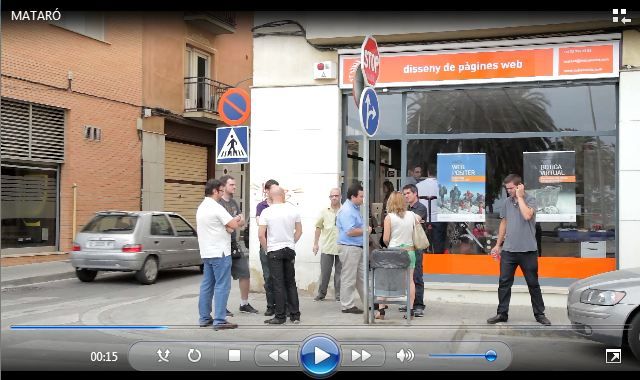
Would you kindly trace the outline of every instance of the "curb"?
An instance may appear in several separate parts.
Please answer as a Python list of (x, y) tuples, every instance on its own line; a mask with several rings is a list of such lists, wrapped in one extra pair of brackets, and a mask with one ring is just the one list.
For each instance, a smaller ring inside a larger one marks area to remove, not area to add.
[(75, 271), (71, 272), (58, 273), (49, 275), (29, 277), (13, 280), (8, 281), (4, 281), (0, 283), (0, 287), (4, 289), (4, 287), (25, 285), (38, 283), (59, 280), (75, 278), (76, 276)]

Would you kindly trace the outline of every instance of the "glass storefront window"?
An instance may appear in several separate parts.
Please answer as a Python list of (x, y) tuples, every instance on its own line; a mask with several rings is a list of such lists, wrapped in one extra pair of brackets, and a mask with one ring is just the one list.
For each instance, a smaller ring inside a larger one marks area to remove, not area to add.
[(407, 150), (407, 161), (410, 167), (420, 164), (423, 168), (436, 163), (438, 153), (486, 153), (486, 223), (448, 223), (446, 247), (450, 253), (484, 254), (488, 244), (493, 245), (498, 234), (499, 216), (499, 207), (505, 198), (502, 181), (509, 173), (523, 174), (523, 152), (562, 151), (575, 151), (576, 167), (576, 223), (556, 223), (546, 222), (538, 223), (539, 250), (543, 256), (560, 257), (586, 257), (587, 244), (600, 246), (606, 250), (606, 257), (615, 257), (616, 209), (615, 166), (616, 136), (602, 136), (598, 137), (553, 137), (510, 139), (480, 138), (476, 139), (408, 140)]
[(453, 89), (407, 93), (407, 133), (412, 134), (496, 133), (530, 132), (591, 131), (614, 131), (617, 125), (616, 84), (585, 84), (581, 85), (546, 87), (513, 87), (491, 88)]
[(49, 246), (54, 247), (56, 243), (56, 212), (57, 190), (57, 171), (37, 168), (2, 166), (1, 171), (1, 196), (2, 208), (1, 212), (2, 234), (1, 243), (3, 249), (8, 248), (41, 247)]

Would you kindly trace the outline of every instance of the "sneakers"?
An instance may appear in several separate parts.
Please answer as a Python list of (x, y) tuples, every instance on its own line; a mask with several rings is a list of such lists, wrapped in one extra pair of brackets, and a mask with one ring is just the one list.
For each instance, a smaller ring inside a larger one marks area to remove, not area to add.
[(274, 317), (274, 318), (269, 319), (264, 321), (265, 324), (270, 324), (274, 325), (279, 324), (284, 324), (286, 321), (286, 319), (279, 319)]
[(245, 313), (258, 313), (258, 310), (254, 308), (249, 304), (242, 306), (239, 307), (240, 312)]
[(237, 324), (226, 321), (224, 323), (220, 324), (215, 324), (214, 326), (214, 330), (229, 329), (234, 329), (238, 327), (238, 325)]
[(424, 309), (418, 308), (419, 309), (414, 309), (414, 316), (417, 317), (423, 317), (424, 315)]
[(342, 310), (342, 313), (362, 314), (364, 313), (364, 311), (360, 309), (355, 306), (351, 307), (352, 308)]
[(487, 318), (487, 323), (490, 324), (495, 324), (499, 322), (507, 322), (508, 320), (508, 316), (504, 314), (497, 314), (497, 315), (488, 319)]
[(322, 301), (326, 298), (324, 297), (322, 297), (318, 295), (318, 297), (317, 295), (314, 299), (314, 301)]
[(266, 312), (265, 310), (264, 316), (274, 316), (275, 314), (275, 308), (271, 307), (267, 307)]
[(300, 322), (300, 317), (298, 316), (291, 316), (290, 319), (291, 323), (296, 324), (300, 324), (301, 320)]
[(535, 317), (536, 321), (541, 324), (546, 326), (550, 326), (551, 324), (550, 320), (543, 314)]
[(232, 312), (227, 309), (226, 310), (226, 316), (229, 317), (233, 317), (234, 315)]
[(213, 320), (210, 320), (204, 323), (201, 322), (199, 325), (201, 327), (207, 327), (213, 325)]

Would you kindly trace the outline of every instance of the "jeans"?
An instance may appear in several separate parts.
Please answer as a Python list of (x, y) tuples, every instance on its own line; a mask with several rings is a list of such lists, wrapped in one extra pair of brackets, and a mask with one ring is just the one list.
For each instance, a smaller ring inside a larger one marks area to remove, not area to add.
[(415, 298), (413, 304), (414, 309), (425, 309), (424, 300), (424, 286), (423, 263), (423, 250), (416, 250), (415, 253), (416, 262), (414, 270), (414, 278), (413, 278), (415, 285)]
[(275, 304), (276, 302), (274, 294), (272, 278), (271, 277), (269, 265), (269, 260), (265, 251), (264, 251), (261, 246), (259, 252), (260, 256), (260, 260), (262, 268), (263, 274), (265, 294), (266, 294), (267, 308), (275, 308)]
[(295, 277), (295, 251), (289, 248), (284, 248), (279, 250), (268, 252), (269, 264), (273, 285), (275, 300), (275, 318), (282, 320), (286, 319), (286, 308), (289, 313), (292, 318), (300, 318), (299, 302)]
[(231, 286), (231, 264), (232, 260), (231, 255), (219, 258), (203, 258), (204, 270), (203, 277), (200, 288), (200, 293), (198, 306), (199, 308), (199, 320), (200, 324), (205, 324), (211, 321), (212, 299), (214, 304), (214, 324), (221, 324), (226, 322), (226, 308)]
[(536, 251), (526, 252), (515, 252), (501, 251), (499, 287), (498, 289), (499, 305), (497, 311), (498, 314), (508, 315), (509, 306), (511, 295), (511, 288), (513, 284), (515, 272), (518, 266), (520, 266), (529, 289), (534, 316), (544, 315), (545, 308), (538, 280), (538, 256)]
[(428, 230), (428, 237), (430, 241), (430, 247), (426, 250), (431, 253), (443, 254), (446, 247), (447, 231), (447, 223), (443, 222), (434, 222), (430, 224), (432, 228)]
[(334, 282), (335, 297), (339, 299), (340, 297), (340, 285), (341, 281), (340, 279), (342, 266), (338, 255), (329, 254), (321, 253), (321, 270), (318, 293), (317, 295), (322, 298), (326, 298), (327, 291), (332, 269), (335, 265)]

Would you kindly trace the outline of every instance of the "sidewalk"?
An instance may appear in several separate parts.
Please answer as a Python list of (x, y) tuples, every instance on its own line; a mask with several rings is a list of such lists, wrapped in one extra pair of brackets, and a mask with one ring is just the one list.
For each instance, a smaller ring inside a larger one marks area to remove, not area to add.
[(57, 260), (37, 263), (29, 263), (31, 257), (20, 258), (21, 263), (5, 266), (4, 263), (0, 269), (0, 285), (1, 287), (22, 285), (71, 278), (75, 278), (75, 270), (71, 265), (68, 258), (68, 254), (64, 255), (55, 255)]

